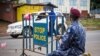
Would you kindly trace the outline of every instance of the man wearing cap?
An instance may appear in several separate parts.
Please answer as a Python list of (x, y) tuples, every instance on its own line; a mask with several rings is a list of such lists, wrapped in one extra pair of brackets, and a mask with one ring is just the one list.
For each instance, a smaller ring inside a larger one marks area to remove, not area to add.
[(56, 36), (56, 40), (60, 40), (61, 38), (62, 41), (58, 49), (58, 50), (51, 52), (53, 53), (48, 54), (48, 56), (79, 56), (85, 52), (85, 39), (86, 35), (85, 31), (83, 27), (79, 21), (80, 14), (79, 10), (72, 8), (71, 7), (70, 14), (71, 20), (71, 24), (68, 28), (65, 34), (64, 35), (60, 35)]

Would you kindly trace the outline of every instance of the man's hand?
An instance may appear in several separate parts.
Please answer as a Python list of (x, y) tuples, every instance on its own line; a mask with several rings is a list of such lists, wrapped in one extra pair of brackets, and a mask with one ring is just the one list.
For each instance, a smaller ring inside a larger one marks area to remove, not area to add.
[(62, 35), (58, 35), (54, 38), (57, 40), (60, 40)]

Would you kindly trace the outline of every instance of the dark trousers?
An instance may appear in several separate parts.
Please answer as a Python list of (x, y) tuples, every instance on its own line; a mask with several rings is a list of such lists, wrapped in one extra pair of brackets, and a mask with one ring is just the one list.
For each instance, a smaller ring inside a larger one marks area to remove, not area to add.
[(48, 54), (48, 56), (64, 56), (59, 52), (53, 51), (52, 53)]
[(47, 55), (50, 56), (79, 56), (84, 53), (81, 53), (83, 52), (77, 49), (72, 49), (70, 48), (64, 51), (62, 50), (57, 50), (52, 52), (49, 54)]
[(56, 30), (54, 28), (55, 23), (53, 22), (49, 22), (49, 33), (48, 33), (50, 36), (54, 34), (53, 33), (56, 35)]

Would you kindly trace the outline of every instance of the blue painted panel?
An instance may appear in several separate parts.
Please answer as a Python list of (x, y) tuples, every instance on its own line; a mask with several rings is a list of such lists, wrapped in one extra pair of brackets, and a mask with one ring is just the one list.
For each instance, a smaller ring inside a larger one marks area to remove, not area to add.
[(48, 33), (47, 28), (47, 24), (45, 23), (34, 23), (34, 28), (33, 33), (34, 31), (33, 40), (34, 38), (33, 42), (34, 40), (34, 44), (42, 46), (46, 46), (45, 47), (48, 45), (43, 45), (48, 43), (47, 31)]

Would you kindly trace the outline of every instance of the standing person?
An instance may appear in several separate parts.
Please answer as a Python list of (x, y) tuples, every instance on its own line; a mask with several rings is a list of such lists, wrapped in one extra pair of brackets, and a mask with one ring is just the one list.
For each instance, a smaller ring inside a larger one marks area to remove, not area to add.
[[(56, 34), (56, 32), (54, 28), (56, 17), (55, 13), (53, 9), (52, 7), (50, 14), (49, 12), (49, 34), (48, 35), (52, 36), (50, 35), (54, 33)], [(53, 33), (51, 33), (51, 32), (52, 32)]]
[(84, 53), (85, 51), (85, 39), (86, 35), (85, 31), (83, 27), (79, 21), (80, 14), (79, 10), (72, 8), (71, 8), (70, 12), (71, 16), (70, 14), (71, 20), (71, 24), (68, 28), (65, 34), (64, 35), (60, 35), (56, 36), (56, 40), (60, 40), (61, 38), (62, 41), (58, 49), (58, 50), (51, 52), (53, 53), (48, 54), (48, 56), (78, 56)]

